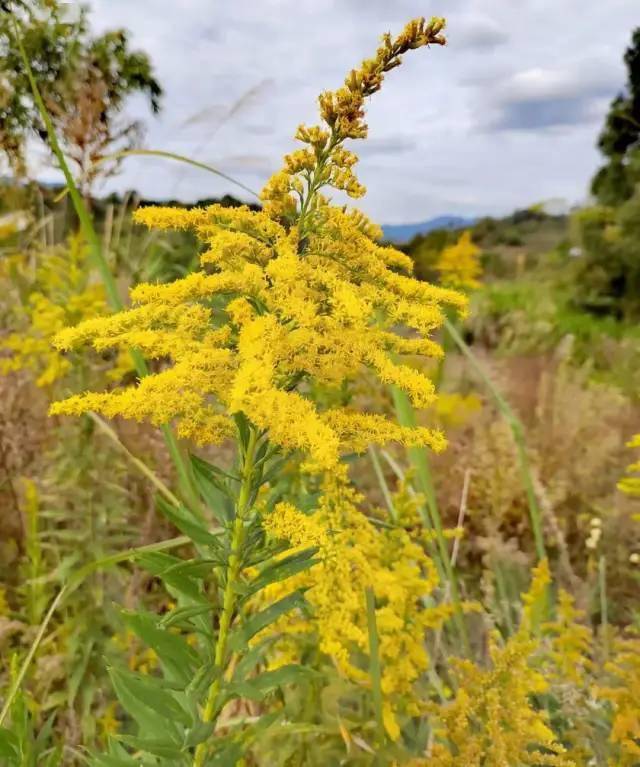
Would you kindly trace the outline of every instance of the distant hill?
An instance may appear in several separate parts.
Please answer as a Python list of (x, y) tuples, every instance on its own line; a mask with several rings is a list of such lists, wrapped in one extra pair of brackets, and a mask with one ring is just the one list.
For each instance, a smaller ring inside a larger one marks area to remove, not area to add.
[(423, 222), (411, 224), (389, 225), (383, 226), (384, 237), (388, 241), (401, 244), (409, 242), (414, 236), (426, 234), (434, 230), (445, 229), (460, 229), (472, 226), (476, 223), (476, 219), (459, 217), (460, 216), (444, 215)]

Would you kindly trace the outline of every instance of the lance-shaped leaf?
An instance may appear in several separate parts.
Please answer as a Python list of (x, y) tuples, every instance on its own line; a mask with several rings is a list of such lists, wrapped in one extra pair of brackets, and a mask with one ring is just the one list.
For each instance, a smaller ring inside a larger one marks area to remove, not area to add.
[(307, 604), (302, 590), (296, 590), (263, 610), (253, 615), (242, 623), (231, 633), (228, 645), (230, 650), (238, 651), (247, 647), (250, 639), (256, 634), (274, 622), (281, 616), (296, 608), (304, 608)]

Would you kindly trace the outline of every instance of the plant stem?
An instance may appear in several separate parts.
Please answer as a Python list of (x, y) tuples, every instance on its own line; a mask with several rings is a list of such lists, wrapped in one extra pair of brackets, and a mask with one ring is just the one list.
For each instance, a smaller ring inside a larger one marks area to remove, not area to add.
[[(450, 558), (448, 544), (445, 536), (426, 449), (419, 447), (412, 447), (407, 451), (416, 472), (420, 492), (424, 494), (426, 501), (426, 521), (429, 527), (435, 532), (437, 548), (434, 558), (440, 574), (441, 578), (449, 584), (451, 598), (454, 608), (454, 621), (464, 652), (469, 657), (471, 653), (470, 644), (461, 604), (456, 572)], [(415, 412), (405, 392), (394, 386), (391, 389), (399, 423), (404, 426), (416, 427), (416, 422)]]
[(607, 586), (606, 583), (606, 557), (602, 554), (599, 559), (598, 570), (599, 591), (600, 605), (603, 654), (605, 661), (608, 660), (609, 654), (608, 625), (608, 615)]
[(143, 156), (156, 157), (178, 161), (212, 173), (237, 186), (259, 200), (260, 196), (257, 192), (230, 176), (212, 166), (190, 158), (186, 156), (163, 150), (141, 149), (130, 149), (116, 152), (116, 153), (100, 158), (96, 165), (112, 160), (133, 156)]
[[(226, 578), (222, 608), (214, 657), (214, 667), (215, 677), (210, 687), (201, 720), (206, 723), (214, 721), (217, 711), (217, 704), (223, 673), (230, 627), (237, 601), (237, 582), (242, 566), (242, 552), (245, 536), (245, 523), (250, 504), (253, 483), (254, 461), (257, 442), (257, 432), (252, 428), (244, 456), (241, 477), (241, 483), (237, 501), (235, 518), (231, 531), (230, 552), (226, 570)], [(207, 740), (197, 746), (194, 756), (193, 767), (202, 767), (207, 753)]]
[(369, 445), (368, 450), (376, 476), (378, 480), (383, 497), (391, 518), (394, 523), (398, 523), (398, 517), (388, 485), (384, 476), (384, 473), (376, 450), (373, 445)]
[(377, 627), (375, 608), (375, 596), (372, 588), (368, 586), (365, 590), (369, 647), (369, 670), (372, 686), (372, 698), (373, 706), (381, 742), (383, 743), (385, 739), (385, 732), (383, 716), (383, 704), (381, 684), (381, 669), (379, 649), (379, 639)]

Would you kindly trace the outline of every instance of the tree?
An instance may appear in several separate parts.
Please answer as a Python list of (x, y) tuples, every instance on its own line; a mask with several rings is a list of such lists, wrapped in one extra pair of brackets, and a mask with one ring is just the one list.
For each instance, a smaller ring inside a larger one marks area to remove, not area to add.
[(597, 145), (608, 160), (597, 173), (592, 182), (592, 191), (600, 203), (607, 205), (615, 205), (629, 199), (634, 194), (634, 186), (640, 179), (640, 26), (633, 33), (630, 47), (626, 51), (624, 58), (628, 74), (627, 83), (624, 90), (613, 100)]
[(605, 313), (620, 319), (637, 320), (640, 315), (640, 209), (640, 27), (633, 32), (631, 44), (624, 57), (628, 75), (625, 90), (613, 100), (597, 143), (608, 162), (597, 173), (592, 182), (592, 190), (599, 204), (580, 211), (572, 217), (574, 238), (581, 247), (582, 257), (577, 269), (577, 274), (580, 291), (576, 301), (584, 308), (597, 313)]
[(56, 0), (4, 0), (0, 18), (0, 147), (17, 177), (27, 174), (26, 151), (28, 139), (35, 137), (46, 142), (47, 135), (33, 98), (16, 39), (19, 35), (36, 77), (44, 100), (66, 154), (76, 164), (79, 184), (87, 196), (97, 177), (113, 174), (120, 166), (117, 158), (105, 162), (104, 157), (135, 146), (141, 138), (142, 124), (125, 118), (123, 111), (127, 98), (134, 93), (144, 93), (153, 113), (159, 112), (162, 89), (155, 76), (148, 56), (144, 52), (131, 51), (127, 32), (121, 29), (110, 31), (98, 37), (90, 36), (85, 9), (75, 20), (66, 19), (64, 6)]

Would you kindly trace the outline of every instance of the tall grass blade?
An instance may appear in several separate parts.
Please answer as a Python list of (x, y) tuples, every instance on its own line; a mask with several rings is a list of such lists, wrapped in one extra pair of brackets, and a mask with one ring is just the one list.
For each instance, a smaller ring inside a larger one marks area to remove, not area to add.
[[(454, 608), (454, 620), (457, 632), (465, 654), (470, 655), (470, 646), (467, 629), (461, 604), (457, 576), (451, 560), (437, 501), (427, 450), (422, 447), (411, 447), (407, 451), (416, 474), (419, 491), (424, 494), (426, 502), (426, 513), (424, 521), (434, 532), (436, 537), (436, 550), (434, 558), (441, 577), (449, 584), (451, 598)], [(391, 387), (392, 395), (399, 424), (414, 428), (417, 424), (415, 412), (406, 393), (395, 387)]]
[(507, 401), (487, 374), (479, 360), (464, 340), (455, 325), (446, 317), (444, 324), (446, 329), (460, 350), (487, 388), (494, 400), (498, 409), (511, 429), (516, 447), (522, 477), (527, 497), (532, 528), (538, 560), (546, 559), (546, 550), (543, 531), (541, 510), (536, 496), (534, 478), (531, 469), (524, 434), (524, 429), (521, 422)]
[(241, 182), (210, 165), (193, 159), (186, 156), (162, 150), (140, 149), (132, 149), (130, 150), (125, 150), (103, 157), (97, 164), (111, 160), (132, 156), (142, 156), (157, 157), (176, 161), (184, 163), (208, 172), (218, 176), (240, 188), (257, 199), (260, 199), (259, 193), (252, 189)]
[(370, 586), (365, 589), (366, 600), (367, 620), (369, 647), (369, 670), (372, 686), (372, 698), (374, 711), (381, 739), (385, 738), (385, 732), (383, 716), (382, 691), (381, 680), (381, 667), (379, 651), (379, 639), (376, 620), (375, 607), (375, 598), (373, 590)]

